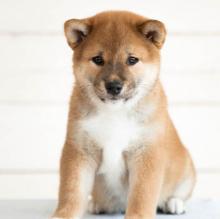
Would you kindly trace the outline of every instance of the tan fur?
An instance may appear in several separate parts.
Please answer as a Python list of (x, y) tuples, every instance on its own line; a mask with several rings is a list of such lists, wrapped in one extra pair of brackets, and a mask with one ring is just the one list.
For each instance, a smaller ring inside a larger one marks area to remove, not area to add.
[[(104, 12), (90, 18), (79, 20), (73, 19), (65, 22), (65, 32), (68, 43), (74, 50), (74, 71), (76, 82), (70, 104), (67, 135), (61, 161), (59, 204), (53, 217), (66, 219), (82, 217), (87, 205), (87, 196), (92, 193), (93, 198), (89, 205), (90, 211), (97, 213), (103, 212), (108, 213), (126, 211), (125, 218), (130, 219), (137, 218), (154, 219), (157, 207), (163, 208), (171, 197), (186, 200), (191, 196), (195, 181), (195, 171), (192, 161), (188, 152), (181, 142), (167, 111), (166, 97), (159, 79), (160, 57), (160, 50), (165, 40), (166, 30), (161, 22), (149, 19), (129, 12), (115, 11), (111, 12)], [(120, 178), (122, 187), (120, 187), (121, 197), (117, 197), (107, 184), (105, 180), (105, 175), (100, 175), (98, 171), (105, 159), (103, 153), (107, 149), (89, 134), (86, 130), (88, 119), (97, 116), (102, 112), (106, 112), (106, 119), (109, 113), (117, 113), (118, 108), (110, 109), (118, 101), (123, 103), (119, 108), (126, 114), (135, 119), (135, 124), (145, 127), (122, 151), (122, 157), (124, 165), (123, 172)], [(113, 79), (124, 80), (123, 92), (114, 103), (106, 92), (104, 82)], [(129, 53), (139, 57), (140, 62), (133, 66), (127, 66), (126, 60)], [(97, 66), (91, 62), (91, 58), (101, 53), (106, 63), (102, 66)], [(138, 86), (145, 92), (134, 101)], [(181, 188), (184, 182), (188, 183), (185, 190)]]

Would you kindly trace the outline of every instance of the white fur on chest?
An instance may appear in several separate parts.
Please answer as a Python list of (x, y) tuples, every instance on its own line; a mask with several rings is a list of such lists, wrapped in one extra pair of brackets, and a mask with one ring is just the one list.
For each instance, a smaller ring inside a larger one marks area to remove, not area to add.
[(102, 173), (106, 175), (108, 183), (117, 185), (119, 180), (120, 182), (120, 177), (124, 171), (124, 160), (122, 155), (123, 151), (127, 149), (131, 145), (133, 141), (137, 140), (142, 133), (143, 127), (140, 123), (137, 118), (128, 114), (125, 110), (114, 111), (110, 110), (103, 110), (94, 115), (82, 121), (81, 126), (84, 131), (94, 140), (103, 151), (102, 162), (101, 166), (99, 169), (99, 173)]

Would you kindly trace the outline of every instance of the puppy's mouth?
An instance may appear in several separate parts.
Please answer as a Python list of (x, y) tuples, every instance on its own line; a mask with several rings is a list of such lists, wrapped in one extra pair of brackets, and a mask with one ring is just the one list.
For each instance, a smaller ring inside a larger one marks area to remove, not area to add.
[(96, 92), (97, 97), (103, 102), (110, 102), (115, 103), (119, 101), (127, 102), (129, 100), (133, 98), (134, 94), (134, 92), (130, 92), (126, 94), (116, 95), (103, 94), (103, 93), (101, 94)]
[(135, 96), (137, 92), (137, 87), (135, 86), (124, 86), (122, 90), (118, 93), (114, 93), (108, 92), (106, 88), (103, 86), (93, 86), (93, 87), (95, 94), (102, 102), (107, 103), (127, 102)]

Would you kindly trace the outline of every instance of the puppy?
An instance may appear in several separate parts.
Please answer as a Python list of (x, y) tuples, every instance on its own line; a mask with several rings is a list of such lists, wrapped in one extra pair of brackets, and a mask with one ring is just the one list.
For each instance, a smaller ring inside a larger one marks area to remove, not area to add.
[[(71, 219), (80, 218), (87, 209), (93, 214), (125, 212), (125, 219), (153, 219), (158, 208), (166, 213), (181, 214), (185, 211), (184, 203), (191, 195), (195, 182), (195, 171), (192, 161), (188, 152), (181, 142), (167, 111), (167, 101), (159, 78), (160, 64), (160, 50), (164, 44), (166, 33), (164, 25), (160, 21), (149, 19), (126, 11), (113, 11), (101, 13), (85, 19), (72, 19), (65, 22), (65, 33), (69, 46), (74, 50), (73, 67), (75, 78), (75, 84), (70, 103), (68, 125), (66, 139), (61, 158), (59, 202), (53, 218)], [(92, 196), (88, 203), (88, 195)]]

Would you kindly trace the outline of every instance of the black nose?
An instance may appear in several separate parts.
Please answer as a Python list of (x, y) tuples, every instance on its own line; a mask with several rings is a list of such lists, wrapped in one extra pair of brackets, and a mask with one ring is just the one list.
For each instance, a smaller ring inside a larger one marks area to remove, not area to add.
[(123, 86), (122, 82), (114, 80), (115, 81), (106, 82), (105, 85), (106, 89), (108, 93), (114, 95), (118, 95), (121, 91)]

